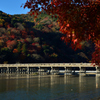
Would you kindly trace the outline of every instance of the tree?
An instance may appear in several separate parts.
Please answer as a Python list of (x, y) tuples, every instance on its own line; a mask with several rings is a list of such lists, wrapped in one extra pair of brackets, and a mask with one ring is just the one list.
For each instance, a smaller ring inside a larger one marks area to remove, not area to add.
[[(97, 52), (100, 52), (100, 12), (100, 1), (98, 0), (51, 0), (29, 0), (29, 1), (27, 0), (24, 6), (24, 8), (27, 7), (31, 9), (29, 13), (31, 14), (29, 15), (35, 15), (34, 18), (38, 18), (37, 17), (41, 12), (37, 12), (41, 9), (38, 6), (38, 4), (42, 6), (41, 7), (42, 11), (44, 10), (46, 13), (50, 15), (51, 13), (52, 18), (55, 17), (56, 19), (58, 14), (58, 18), (57, 23), (58, 21), (60, 28), (61, 33), (62, 31), (63, 36), (60, 38), (67, 44), (68, 42), (72, 44), (71, 45), (72, 49), (77, 50), (77, 49), (81, 49), (81, 42), (85, 40), (87, 41), (90, 40), (95, 43), (95, 52), (91, 55), (93, 55), (92, 63), (96, 63), (95, 64), (100, 66), (100, 53)], [(33, 5), (34, 4), (36, 5)], [(37, 8), (39, 9), (36, 9)], [(94, 59), (95, 58), (97, 59)]]
[(20, 41), (18, 43), (17, 49), (20, 55), (21, 51), (21, 45), (22, 45)]
[(11, 40), (13, 41), (9, 40), (6, 42), (8, 48), (13, 49), (16, 45), (17, 44), (16, 40)]
[(22, 52), (25, 56), (27, 52), (26, 44), (23, 44), (22, 48)]

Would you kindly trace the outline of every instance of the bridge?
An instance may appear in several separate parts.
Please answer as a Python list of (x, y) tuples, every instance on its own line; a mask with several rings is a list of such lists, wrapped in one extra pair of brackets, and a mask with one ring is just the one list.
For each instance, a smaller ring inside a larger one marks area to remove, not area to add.
[(100, 67), (98, 66), (93, 67), (95, 66), (91, 65), (91, 63), (29, 63), (27, 64), (0, 64), (0, 73), (14, 73), (12, 72), (17, 73), (23, 73), (30, 74), (37, 71), (39, 72), (43, 72), (47, 71), (48, 68), (49, 70), (49, 72), (53, 73), (59, 71), (59, 68), (64, 68), (66, 74), (67, 73), (71, 73), (72, 72), (72, 68), (79, 68), (80, 72), (81, 73), (85, 73), (86, 72), (86, 68), (88, 67), (97, 69), (96, 70), (96, 72), (99, 73), (100, 71)]

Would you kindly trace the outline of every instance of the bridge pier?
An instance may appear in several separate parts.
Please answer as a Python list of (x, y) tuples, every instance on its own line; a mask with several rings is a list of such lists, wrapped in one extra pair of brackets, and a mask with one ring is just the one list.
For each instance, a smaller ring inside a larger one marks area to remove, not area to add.
[(51, 67), (51, 75), (55, 74), (53, 72), (53, 67)]
[(6, 73), (9, 74), (9, 67), (7, 67)]
[(65, 70), (64, 75), (67, 75), (67, 71), (65, 66)]
[(21, 68), (19, 68), (19, 72), (21, 75)]
[(70, 67), (65, 67), (65, 71), (64, 75), (72, 75), (72, 68)]
[(19, 68), (17, 66), (16, 68), (16, 74), (20, 73), (19, 72)]
[(21, 74), (23, 74), (23, 68), (21, 68)]
[(1, 67), (1, 73), (3, 73), (3, 69)]
[(100, 67), (96, 67), (96, 75), (99, 76), (100, 76)]
[(32, 74), (36, 72), (36, 67), (35, 69), (31, 68), (31, 72)]
[(30, 69), (28, 66), (27, 69), (26, 73), (29, 74), (30, 72), (29, 68)]
[(32, 74), (32, 68), (30, 68), (29, 71), (30, 74)]
[(10, 69), (10, 73), (12, 73), (11, 70), (12, 72), (11, 68), (8, 69)]
[(39, 67), (38, 72), (40, 76), (41, 74), (41, 67)]
[(84, 67), (79, 67), (80, 71), (79, 70), (79, 75), (84, 75), (82, 76), (86, 75), (86, 68)]

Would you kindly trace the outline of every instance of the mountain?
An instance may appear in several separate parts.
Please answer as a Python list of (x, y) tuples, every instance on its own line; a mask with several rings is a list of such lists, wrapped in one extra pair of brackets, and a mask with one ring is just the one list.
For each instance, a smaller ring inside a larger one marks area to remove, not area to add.
[(81, 42), (83, 43), (82, 50), (78, 50), (74, 51), (70, 46), (70, 43), (67, 45), (60, 39), (62, 35), (60, 31), (59, 30), (60, 28), (57, 22), (57, 18), (53, 18), (49, 15), (48, 15), (44, 12), (43, 12), (39, 15), (37, 19), (34, 18), (34, 16), (30, 16), (29, 14), (22, 14), (10, 15), (0, 11), (0, 63), (51, 63), (61, 63), (65, 62), (66, 63), (70, 62), (74, 63), (83, 62), (90, 62), (91, 60), (91, 55), (94, 51), (94, 44), (90, 41), (86, 42), (86, 41)]

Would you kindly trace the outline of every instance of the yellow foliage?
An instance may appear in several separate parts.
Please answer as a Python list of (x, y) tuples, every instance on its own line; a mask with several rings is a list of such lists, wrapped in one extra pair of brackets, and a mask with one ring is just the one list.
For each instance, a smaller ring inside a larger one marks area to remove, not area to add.
[(8, 16), (11, 17), (11, 15)]
[(8, 31), (8, 34), (10, 34), (10, 31)]
[(0, 23), (2, 23), (6, 21), (4, 19), (0, 19)]
[(6, 26), (10, 23), (6, 22), (5, 21), (5, 25), (4, 23), (5, 27), (8, 27)]
[(4, 25), (2, 24), (4, 23), (0, 23), (0, 26)]
[(6, 64), (9, 62), (7, 61), (2, 62), (5, 64)]

